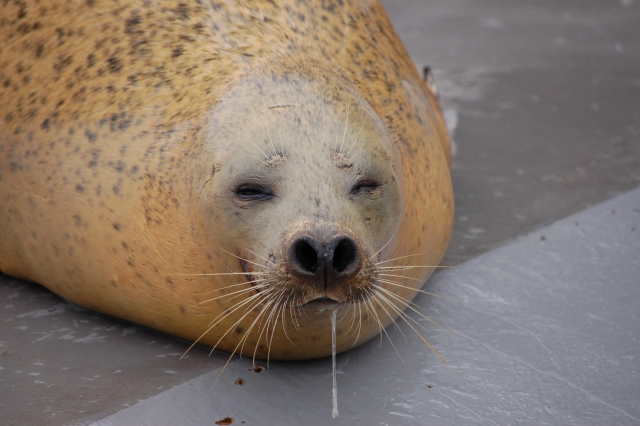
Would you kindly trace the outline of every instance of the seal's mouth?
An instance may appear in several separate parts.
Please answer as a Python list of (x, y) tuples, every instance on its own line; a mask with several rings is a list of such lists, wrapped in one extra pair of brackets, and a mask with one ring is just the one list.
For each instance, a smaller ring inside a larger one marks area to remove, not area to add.
[(322, 311), (328, 309), (336, 309), (344, 305), (344, 303), (340, 302), (328, 297), (320, 297), (307, 302), (300, 307), (306, 308), (310, 308), (317, 309)]

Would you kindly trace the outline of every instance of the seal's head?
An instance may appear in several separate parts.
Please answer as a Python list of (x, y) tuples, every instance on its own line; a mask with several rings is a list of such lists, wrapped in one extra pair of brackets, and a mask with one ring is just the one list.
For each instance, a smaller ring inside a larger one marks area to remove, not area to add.
[[(232, 88), (220, 101), (210, 117), (203, 143), (209, 151), (201, 178), (197, 180), (207, 224), (208, 238), (220, 252), (220, 258), (226, 257), (229, 269), (244, 272), (247, 291), (227, 304), (231, 310), (247, 302), (232, 318), (239, 319), (246, 308), (255, 308), (254, 318), (280, 315), (291, 328), (305, 322), (305, 333), (313, 332), (313, 321), (328, 323), (327, 309), (352, 308), (360, 303), (366, 303), (374, 292), (378, 276), (377, 262), (382, 248), (391, 249), (401, 221), (402, 201), (397, 160), (390, 139), (378, 117), (362, 99), (350, 91), (336, 79), (326, 78), (319, 80), (301, 75), (285, 75), (246, 80)], [(226, 293), (237, 295), (243, 287), (234, 285)], [(240, 284), (236, 276), (229, 278), (231, 285)]]

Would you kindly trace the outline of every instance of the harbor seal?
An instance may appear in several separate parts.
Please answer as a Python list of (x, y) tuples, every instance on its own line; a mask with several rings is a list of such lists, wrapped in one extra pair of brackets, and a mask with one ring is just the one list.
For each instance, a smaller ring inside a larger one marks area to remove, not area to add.
[(269, 359), (306, 359), (331, 354), (331, 311), (337, 310), (337, 352), (359, 345), (379, 333), (402, 313), (444, 254), (451, 234), (454, 208), (450, 171), (449, 139), (435, 92), (424, 85), (379, 2), (371, 0), (248, 1), (102, 0), (10, 0), (0, 4), (0, 271), (39, 283), (77, 305), (233, 353)]

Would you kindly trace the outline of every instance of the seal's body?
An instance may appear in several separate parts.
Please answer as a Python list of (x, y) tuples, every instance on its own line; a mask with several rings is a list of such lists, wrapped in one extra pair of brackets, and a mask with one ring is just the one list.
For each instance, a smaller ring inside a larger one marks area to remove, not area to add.
[(0, 4), (0, 271), (39, 283), (79, 305), (226, 350), (275, 359), (301, 359), (326, 355), (331, 352), (329, 311), (338, 309), (338, 352), (359, 344), (379, 333), (416, 293), (446, 250), (453, 222), (453, 201), (449, 165), (449, 141), (435, 95), (422, 83), (380, 4), (370, 0), (258, 1), (236, 2), (148, 0), (19, 0)]

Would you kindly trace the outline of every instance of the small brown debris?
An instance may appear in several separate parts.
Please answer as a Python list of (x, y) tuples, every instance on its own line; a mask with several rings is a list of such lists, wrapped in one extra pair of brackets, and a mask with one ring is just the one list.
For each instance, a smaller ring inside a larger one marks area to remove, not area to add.
[(426, 386), (427, 389), (431, 389), (432, 387), (433, 386), (429, 384), (427, 385)]
[(235, 384), (240, 386), (244, 385), (245, 381), (243, 380), (245, 379), (240, 378), (236, 379)]
[(256, 373), (260, 373), (266, 370), (266, 368), (262, 366), (259, 365), (254, 368), (248, 370)]
[(227, 417), (223, 419), (215, 422), (216, 425), (231, 425), (234, 421), (234, 419), (230, 417)]

